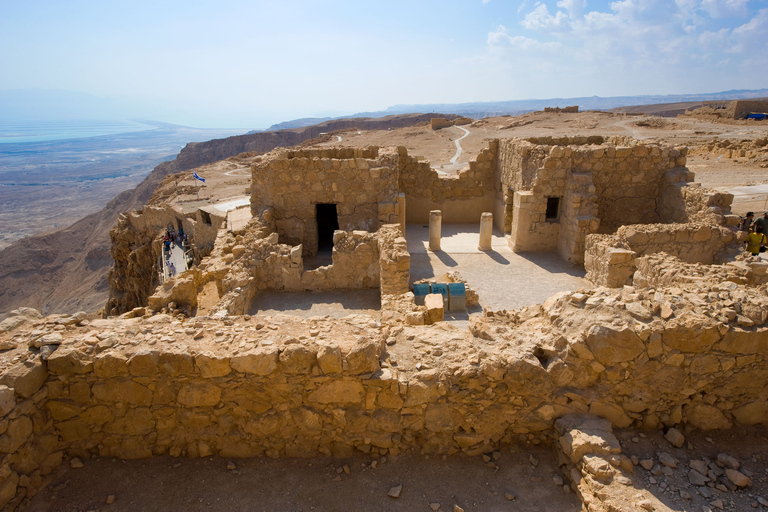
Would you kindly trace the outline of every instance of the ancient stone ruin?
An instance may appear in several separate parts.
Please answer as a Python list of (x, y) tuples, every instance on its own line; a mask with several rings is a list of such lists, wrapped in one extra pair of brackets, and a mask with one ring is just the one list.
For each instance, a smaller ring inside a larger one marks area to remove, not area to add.
[[(226, 208), (159, 203), (123, 215), (111, 235), (114, 260), (106, 318), (47, 317), (21, 310), (2, 323), (2, 349), (11, 351), (0, 370), (0, 504), (17, 504), (40, 488), (46, 475), (66, 457), (94, 454), (115, 457), (187, 456), (347, 457), (353, 453), (396, 454), (410, 449), (425, 453), (482, 455), (521, 439), (556, 443), (562, 453), (563, 471), (588, 510), (636, 510), (619, 499), (636, 464), (622, 454), (611, 428), (675, 429), (726, 429), (736, 424), (768, 425), (768, 360), (768, 263), (738, 255), (737, 217), (730, 213), (731, 196), (699, 188), (686, 166), (686, 148), (609, 136), (493, 140), (457, 175), (441, 175), (400, 147), (280, 149), (252, 158), (249, 202), (229, 201)], [(443, 302), (417, 304), (405, 231), (417, 223), (478, 223), (486, 213), (515, 253), (550, 252), (583, 269), (593, 286), (560, 293), (540, 304), (513, 311), (485, 309), (468, 317), (466, 328), (441, 321)], [(250, 311), (254, 299), (268, 293), (378, 289), (381, 316), (316, 317), (264, 316)], [(191, 267), (175, 277), (160, 277), (161, 234), (169, 224), (189, 234)]]

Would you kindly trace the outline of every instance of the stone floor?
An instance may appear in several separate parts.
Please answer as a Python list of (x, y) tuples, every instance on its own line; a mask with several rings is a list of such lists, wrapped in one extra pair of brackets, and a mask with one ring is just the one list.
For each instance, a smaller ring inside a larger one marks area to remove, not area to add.
[(366, 289), (364, 290), (347, 290), (320, 292), (274, 293), (263, 293), (255, 298), (248, 313), (252, 315), (260, 314), (265, 315), (287, 314), (305, 318), (329, 315), (336, 318), (341, 318), (353, 314), (366, 314), (378, 319), (380, 307), (380, 293), (378, 289)]
[(484, 252), (477, 249), (479, 238), (479, 221), (476, 225), (462, 224), (444, 224), (442, 228), (441, 251), (432, 252), (427, 249), (429, 236), (428, 226), (419, 224), (407, 224), (406, 237), (411, 258), (411, 281), (441, 276), (448, 272), (458, 271), (472, 289), (478, 292), (481, 305), (497, 310), (503, 309), (510, 310), (540, 303), (560, 291), (593, 287), (585, 278), (585, 271), (564, 261), (555, 253), (514, 253), (508, 247), (505, 239), (495, 227), (491, 251)]

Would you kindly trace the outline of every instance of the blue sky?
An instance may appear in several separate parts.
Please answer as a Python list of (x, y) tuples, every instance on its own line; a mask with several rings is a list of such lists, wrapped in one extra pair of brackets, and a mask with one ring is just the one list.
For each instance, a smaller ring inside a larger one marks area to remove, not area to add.
[(215, 2), (181, 1), (0, 0), (0, 89), (60, 89), (119, 99), (139, 113), (170, 122), (209, 127), (258, 128), (296, 117), (335, 115), (383, 109), (393, 104), (483, 101), (557, 97), (695, 93), (768, 87), (768, 0), (645, 0), (591, 1), (587, 0), (513, 1), (494, 0), (378, 1), (219, 0)]

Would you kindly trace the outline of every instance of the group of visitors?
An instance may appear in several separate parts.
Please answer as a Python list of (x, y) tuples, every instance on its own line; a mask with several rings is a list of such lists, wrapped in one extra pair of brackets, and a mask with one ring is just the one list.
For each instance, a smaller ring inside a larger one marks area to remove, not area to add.
[(176, 269), (174, 264), (171, 260), (172, 244), (178, 244), (183, 247), (187, 242), (187, 237), (182, 228), (181, 227), (177, 233), (171, 226), (169, 226), (163, 236), (164, 255), (169, 276), (174, 276), (176, 273)]
[(768, 241), (765, 234), (768, 229), (768, 211), (766, 211), (763, 216), (755, 220), (754, 217), (754, 212), (748, 212), (739, 225), (739, 229), (748, 233), (746, 241), (746, 251), (753, 255), (759, 255), (760, 252), (765, 252)]

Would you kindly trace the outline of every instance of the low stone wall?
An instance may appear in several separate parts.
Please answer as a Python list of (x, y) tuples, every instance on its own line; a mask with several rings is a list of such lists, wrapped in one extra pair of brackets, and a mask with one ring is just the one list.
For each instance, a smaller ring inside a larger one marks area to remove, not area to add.
[[(34, 489), (65, 454), (83, 457), (92, 453), (127, 458), (166, 454), (174, 456), (349, 456), (354, 450), (379, 454), (415, 448), (425, 453), (484, 453), (523, 434), (551, 434), (555, 418), (584, 411), (609, 419), (614, 426), (655, 428), (682, 424), (701, 429), (728, 428), (734, 423), (768, 424), (768, 402), (763, 391), (768, 384), (768, 291), (723, 283), (692, 288), (684, 295), (677, 289), (636, 290), (631, 288), (560, 294), (540, 306), (507, 313), (491, 312), (470, 318), (470, 332), (445, 325), (410, 327), (398, 322), (382, 325), (363, 315), (337, 321), (329, 318), (256, 317), (177, 319), (167, 316), (82, 322), (75, 319), (49, 318), (2, 336), (20, 345), (3, 362), (0, 376), (0, 471), (3, 475), (0, 494), (6, 502)], [(419, 355), (418, 366), (406, 355), (415, 349)]]
[(626, 241), (629, 246), (639, 257), (649, 254), (664, 252), (680, 258), (683, 262), (710, 264), (719, 262), (721, 256), (735, 240), (735, 233), (725, 227), (700, 224), (653, 224), (651, 225), (637, 225), (623, 226), (616, 232), (619, 238)]
[(637, 258), (662, 252), (675, 257), (685, 263), (696, 263), (707, 265), (721, 262), (727, 253), (735, 251), (735, 233), (721, 225), (692, 224), (662, 224), (621, 226), (615, 235), (588, 235), (586, 239), (585, 268), (587, 272), (586, 278), (597, 285), (611, 287), (620, 287), (631, 283), (633, 274), (637, 268)]
[[(763, 392), (768, 382), (767, 291), (726, 283), (680, 295), (674, 288), (649, 291), (627, 289), (562, 294), (533, 309), (471, 317), (470, 332), (441, 325), (418, 327), (380, 324), (362, 315), (345, 320), (322, 318), (303, 320), (293, 317), (176, 320), (166, 315), (124, 320), (98, 320), (89, 325), (57, 324), (50, 319), (14, 335), (23, 345), (56, 348), (44, 363), (36, 353), (23, 350), (17, 359), (1, 368), (0, 470), (5, 477), (0, 492), (6, 501), (35, 486), (66, 454), (84, 457), (92, 453), (127, 458), (166, 454), (174, 456), (349, 456), (354, 450), (380, 454), (414, 448), (426, 453), (484, 453), (523, 434), (550, 434), (556, 417), (587, 412), (609, 419), (615, 426), (655, 427), (685, 424), (701, 429), (728, 428), (734, 422), (768, 424), (768, 402)], [(418, 347), (420, 366), (407, 362), (405, 346)], [(708, 303), (696, 297), (718, 297)], [(731, 321), (728, 311), (741, 311)]]
[(633, 285), (648, 288), (678, 286), (688, 286), (693, 283), (700, 283), (706, 281), (726, 281), (753, 286), (761, 285), (768, 283), (768, 262), (762, 261), (751, 261), (747, 259), (736, 261), (732, 261), (722, 265), (705, 265), (697, 263), (686, 263), (675, 257), (662, 252), (638, 258), (635, 262), (637, 269), (633, 275)]

